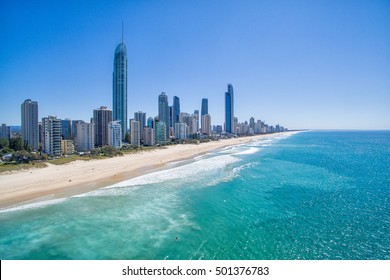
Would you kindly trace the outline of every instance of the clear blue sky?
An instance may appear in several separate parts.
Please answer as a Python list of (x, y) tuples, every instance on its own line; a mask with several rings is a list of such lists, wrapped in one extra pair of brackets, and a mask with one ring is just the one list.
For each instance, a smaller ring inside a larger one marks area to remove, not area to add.
[(163, 90), (168, 94), (170, 105), (175, 94), (180, 97), (182, 111), (192, 113), (194, 109), (200, 109), (202, 97), (208, 97), (212, 124), (224, 124), (224, 94), (228, 83), (233, 83), (235, 96), (235, 115), (243, 122), (252, 116), (273, 125), (279, 123), (292, 129), (301, 128), (390, 129), (390, 1), (301, 1), (247, 0), (227, 1), (123, 1), (38, 1), (0, 0), (0, 123), (20, 125), (20, 103), (29, 98), (39, 102), (39, 118), (49, 115), (89, 121), (94, 109), (104, 104), (112, 109), (112, 78), (114, 51), (121, 38), (121, 22), (124, 21), (124, 39), (128, 52), (128, 106), (129, 118), (139, 109), (153, 116), (157, 115), (157, 97)]

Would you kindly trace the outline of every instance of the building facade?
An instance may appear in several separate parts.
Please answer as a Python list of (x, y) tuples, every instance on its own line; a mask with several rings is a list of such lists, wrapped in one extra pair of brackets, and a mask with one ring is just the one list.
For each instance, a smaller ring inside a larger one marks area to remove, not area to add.
[(92, 123), (78, 122), (76, 125), (77, 134), (76, 139), (76, 150), (79, 152), (88, 152), (95, 148), (95, 133), (94, 124)]
[(107, 108), (106, 106), (102, 106), (98, 109), (93, 110), (93, 120), (95, 132), (95, 146), (98, 147), (109, 145), (109, 141), (108, 140), (109, 136), (109, 132), (108, 125), (112, 120), (112, 111), (108, 109)]
[(201, 116), (208, 114), (208, 100), (207, 98), (203, 98), (202, 100), (201, 111)]
[(211, 135), (211, 118), (210, 114), (206, 114), (201, 116), (202, 128), (202, 134), (205, 135)]
[(111, 121), (108, 125), (108, 145), (117, 148), (121, 148), (122, 146), (122, 133), (121, 128), (120, 121)]
[(165, 144), (167, 141), (166, 126), (165, 122), (163, 122), (159, 121), (155, 123), (156, 128), (155, 129), (156, 143), (161, 144)]
[(146, 120), (146, 113), (141, 111), (139, 111), (134, 113), (134, 120), (139, 122), (140, 124), (140, 136), (141, 142), (144, 138), (143, 136), (144, 127), (148, 126), (147, 125)]
[(176, 123), (175, 125), (175, 129), (176, 139), (183, 140), (188, 138), (187, 131), (188, 131), (188, 127), (186, 123)]
[(70, 155), (74, 154), (75, 150), (74, 144), (73, 140), (61, 140), (61, 151), (62, 155)]
[(21, 132), (22, 138), (24, 143), (33, 150), (38, 150), (39, 146), (39, 138), (38, 115), (38, 103), (35, 101), (30, 100), (32, 99), (26, 99), (21, 105)]
[(61, 119), (62, 131), (62, 139), (67, 140), (71, 140), (72, 138), (72, 121), (69, 119), (63, 119), (62, 121)]
[(150, 127), (145, 127), (144, 130), (144, 143), (142, 143), (146, 146), (154, 146), (155, 144), (155, 140), (154, 129)]
[(61, 149), (62, 127), (61, 120), (53, 116), (47, 116), (49, 117), (42, 118), (42, 128), (43, 132), (42, 145), (42, 152), (51, 156), (62, 156)]
[(141, 135), (140, 122), (133, 120), (131, 122), (131, 144), (136, 146), (140, 146)]

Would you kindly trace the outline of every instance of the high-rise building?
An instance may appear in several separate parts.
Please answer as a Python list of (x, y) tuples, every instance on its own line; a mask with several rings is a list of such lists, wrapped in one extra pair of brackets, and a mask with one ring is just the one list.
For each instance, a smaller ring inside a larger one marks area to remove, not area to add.
[(156, 127), (156, 130), (155, 128), (156, 136), (156, 142), (160, 144), (165, 144), (167, 141), (166, 126), (165, 122), (159, 121), (155, 123)]
[(140, 136), (141, 142), (144, 139), (143, 136), (144, 127), (147, 126), (146, 119), (146, 113), (144, 112), (139, 111), (134, 113), (134, 120), (139, 122), (140, 124)]
[(169, 117), (169, 112), (168, 97), (165, 92), (163, 92), (159, 95), (158, 102), (158, 114), (159, 120), (160, 122), (164, 122), (166, 127), (166, 135), (170, 136), (169, 135), (169, 122), (170, 124)]
[(42, 118), (43, 139), (42, 148), (43, 152), (51, 156), (61, 156), (61, 139), (62, 129), (61, 120), (53, 116), (47, 116), (49, 117)]
[(225, 92), (225, 131), (228, 133), (234, 134), (235, 133), (234, 120), (234, 103), (233, 86), (230, 84), (228, 84), (227, 92)]
[(175, 125), (175, 129), (176, 139), (178, 139), (182, 140), (187, 138), (187, 133), (188, 127), (186, 123), (176, 123)]
[(108, 145), (117, 148), (121, 148), (122, 146), (122, 135), (120, 121), (110, 121), (108, 125)]
[(5, 139), (10, 140), (11, 134), (11, 128), (10, 126), (6, 126), (6, 124), (2, 124), (1, 126), (0, 133), (0, 138), (4, 138)]
[(202, 101), (201, 112), (201, 116), (208, 114), (208, 100), (207, 98), (203, 98)]
[(95, 148), (95, 135), (94, 123), (77, 122), (76, 127), (77, 132), (76, 141), (76, 147), (77, 151), (82, 152), (88, 152)]
[(106, 108), (108, 107), (105, 106), (101, 106), (100, 109), (95, 109), (93, 112), (93, 120), (95, 132), (95, 146), (97, 147), (101, 147), (107, 145), (109, 145), (108, 140), (109, 134), (108, 125), (112, 120), (112, 111)]
[(63, 119), (65, 120), (61, 120), (62, 130), (62, 139), (67, 140), (73, 139), (72, 138), (72, 121), (69, 119)]
[(23, 142), (33, 150), (38, 150), (39, 146), (39, 138), (38, 115), (38, 103), (35, 101), (30, 100), (32, 99), (26, 99), (21, 105), (21, 131)]
[(144, 143), (142, 143), (146, 146), (154, 146), (155, 144), (155, 140), (154, 129), (148, 126), (149, 127), (144, 127)]
[(202, 134), (206, 135), (210, 135), (211, 133), (211, 118), (210, 114), (206, 114), (201, 116), (202, 128)]
[(251, 117), (249, 122), (249, 126), (253, 131), (254, 133), (255, 129), (255, 121), (254, 117)]
[(189, 134), (194, 134), (198, 132), (199, 128), (199, 115), (197, 114), (193, 114), (192, 116), (191, 114), (191, 119), (189, 131)]
[(151, 128), (154, 128), (154, 119), (151, 117), (150, 116), (147, 120), (147, 126)]
[(174, 124), (179, 122), (180, 110), (180, 98), (176, 96), (174, 96), (173, 99), (172, 111), (173, 127), (174, 125)]
[(140, 126), (140, 122), (138, 121), (132, 120), (131, 123), (131, 144), (136, 146), (140, 146), (141, 133)]
[(113, 81), (113, 120), (119, 120), (121, 125), (122, 131), (122, 139), (124, 139), (127, 132), (127, 74), (128, 69), (127, 62), (127, 50), (125, 45), (123, 42), (123, 33), (122, 35), (122, 42), (116, 47), (115, 54), (114, 62)]

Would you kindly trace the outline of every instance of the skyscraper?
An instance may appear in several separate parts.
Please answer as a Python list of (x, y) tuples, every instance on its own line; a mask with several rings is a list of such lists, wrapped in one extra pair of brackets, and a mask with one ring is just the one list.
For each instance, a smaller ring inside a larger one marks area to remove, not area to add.
[(144, 139), (143, 135), (144, 127), (147, 126), (146, 119), (146, 113), (141, 111), (139, 111), (134, 113), (134, 120), (139, 122), (140, 130), (140, 139), (142, 140)]
[(169, 136), (169, 122), (170, 124), (169, 117), (169, 112), (168, 97), (165, 92), (163, 92), (159, 95), (158, 102), (158, 114), (159, 120), (160, 122), (164, 122), (166, 127), (166, 135)]
[(210, 135), (211, 133), (211, 118), (210, 114), (206, 114), (202, 116), (201, 115), (202, 129), (202, 134), (206, 135)]
[(180, 110), (180, 98), (176, 96), (173, 97), (172, 115), (173, 120), (172, 122), (174, 127), (174, 124), (179, 122)]
[(101, 106), (100, 109), (95, 109), (93, 112), (93, 118), (95, 133), (95, 146), (100, 147), (107, 145), (109, 145), (108, 139), (109, 135), (108, 125), (112, 120), (112, 111), (106, 108), (108, 107), (104, 106)]
[(122, 139), (121, 126), (119, 121), (111, 121), (108, 125), (108, 145), (109, 145), (116, 148), (121, 148), (122, 146)]
[(94, 144), (95, 139), (95, 135), (94, 123), (77, 122), (76, 127), (77, 132), (76, 141), (76, 145), (77, 151), (82, 152), (86, 152), (90, 151), (95, 148), (95, 142)]
[(65, 120), (61, 120), (62, 128), (62, 139), (67, 140), (73, 139), (72, 138), (72, 123), (71, 119), (63, 119)]
[(140, 122), (138, 121), (132, 120), (130, 126), (131, 124), (131, 144), (136, 146), (140, 146), (141, 133), (140, 126)]
[(234, 105), (233, 86), (230, 84), (228, 84), (227, 92), (225, 92), (225, 132), (230, 133), (234, 134), (235, 133), (234, 122)]
[(61, 120), (53, 116), (49, 116), (42, 119), (43, 133), (43, 139), (42, 148), (43, 152), (51, 156), (61, 156), (61, 141), (62, 127)]
[(122, 35), (122, 42), (116, 47), (114, 60), (113, 83), (113, 120), (119, 120), (122, 128), (122, 139), (124, 139), (127, 131), (127, 62), (127, 50), (125, 45), (123, 42), (123, 33)]
[(30, 100), (32, 99), (26, 99), (21, 105), (21, 131), (23, 142), (33, 150), (38, 150), (39, 146), (39, 138), (38, 115), (38, 103), (35, 101)]
[(203, 116), (207, 114), (208, 114), (208, 100), (207, 98), (203, 98), (202, 101), (201, 112), (201, 116)]

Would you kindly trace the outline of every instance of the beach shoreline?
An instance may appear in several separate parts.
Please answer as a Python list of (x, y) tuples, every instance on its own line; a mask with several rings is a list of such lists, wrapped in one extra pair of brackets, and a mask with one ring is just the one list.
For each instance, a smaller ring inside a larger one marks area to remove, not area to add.
[(169, 146), (165, 149), (157, 149), (149, 151), (144, 151), (119, 157), (104, 159), (85, 161), (76, 161), (62, 165), (53, 165), (49, 163), (47, 168), (23, 170), (6, 174), (0, 174), (0, 209), (5, 209), (36, 201), (47, 197), (54, 198), (67, 197), (88, 192), (100, 188), (104, 187), (163, 169), (167, 164), (192, 159), (196, 157), (219, 149), (238, 145), (245, 144), (251, 141), (267, 138), (274, 138), (284, 134), (292, 134), (289, 132), (225, 139), (198, 144), (184, 144)]

